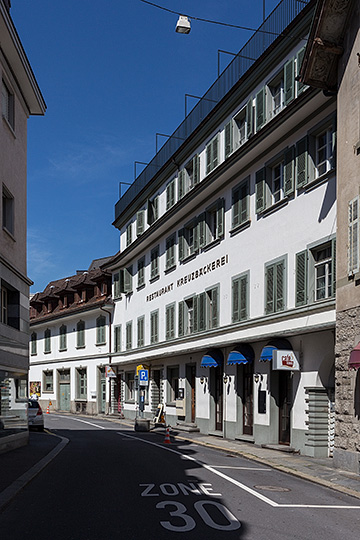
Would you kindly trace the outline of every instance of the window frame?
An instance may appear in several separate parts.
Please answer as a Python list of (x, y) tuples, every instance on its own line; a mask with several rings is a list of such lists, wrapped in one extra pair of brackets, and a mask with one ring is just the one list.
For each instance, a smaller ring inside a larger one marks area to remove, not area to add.
[(114, 352), (117, 353), (121, 352), (122, 348), (121, 337), (122, 339), (122, 331), (121, 333), (122, 328), (121, 324), (114, 326)]
[(96, 344), (97, 346), (102, 345), (100, 346), (106, 345), (106, 318), (105, 316), (101, 314), (96, 319)]
[(144, 256), (137, 260), (137, 289), (143, 288), (145, 285), (145, 256)]
[(170, 365), (172, 366), (167, 366), (167, 404), (170, 406), (175, 406), (176, 400), (179, 396), (179, 383), (180, 379), (179, 372), (179, 365), (174, 366)]
[[(285, 311), (287, 308), (287, 254), (274, 260), (264, 264), (264, 295), (265, 315), (270, 315)], [(270, 282), (272, 279), (272, 285)]]
[(250, 272), (249, 270), (236, 276), (232, 277), (232, 302), (231, 306), (232, 314), (232, 323), (235, 323), (245, 321), (249, 319), (249, 305), (250, 297), (249, 293), (250, 281)]
[(165, 306), (165, 340), (170, 340), (175, 338), (176, 318), (175, 310), (176, 306), (175, 302), (172, 303)]
[(155, 310), (150, 312), (150, 342), (151, 344), (155, 344), (159, 342), (159, 310), (157, 309)]
[(81, 320), (80, 319), (77, 323), (76, 330), (77, 334), (76, 343), (76, 348), (79, 349), (84, 348), (86, 347), (85, 338), (85, 321)]
[(48, 393), (46, 392), (53, 393), (54, 391), (54, 371), (49, 369), (47, 369), (42, 372), (43, 386), (42, 394), (43, 393)]
[(59, 351), (62, 352), (67, 350), (67, 326), (64, 324), (62, 324), (59, 329)]
[(14, 238), (15, 230), (15, 201), (14, 197), (4, 183), (2, 185), (2, 228), (9, 234)]
[(77, 367), (76, 370), (76, 400), (79, 401), (86, 401), (87, 399), (87, 368), (85, 367)]
[(160, 275), (160, 246), (158, 245), (151, 250), (150, 261), (150, 281), (158, 279)]
[(144, 346), (145, 344), (145, 317), (144, 315), (137, 317), (137, 347), (140, 348)]
[(2, 116), (14, 132), (15, 126), (15, 97), (14, 92), (11, 91), (10, 86), (2, 77)]
[(51, 330), (50, 328), (46, 328), (44, 332), (44, 354), (48, 354), (51, 353)]
[(249, 222), (250, 216), (250, 174), (236, 186), (232, 190), (232, 230), (236, 230), (244, 225)]
[(132, 321), (128, 321), (127, 323), (126, 321), (126, 351), (131, 350), (132, 348), (132, 340), (133, 342), (132, 335)]
[(171, 235), (166, 238), (165, 245), (166, 249), (165, 264), (165, 271), (169, 271), (175, 268), (176, 266), (176, 233), (172, 233)]

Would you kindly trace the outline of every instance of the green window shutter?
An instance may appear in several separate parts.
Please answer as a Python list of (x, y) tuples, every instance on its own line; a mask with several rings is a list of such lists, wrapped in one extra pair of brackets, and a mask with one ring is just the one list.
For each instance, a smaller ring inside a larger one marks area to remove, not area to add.
[(166, 341), (175, 337), (175, 308), (173, 304), (172, 305), (166, 306), (166, 314), (165, 312), (166, 320)]
[(136, 221), (136, 232), (137, 236), (140, 236), (142, 234), (143, 234), (145, 226), (145, 211), (143, 210), (141, 210), (137, 212)]
[(225, 159), (227, 159), (232, 152), (233, 148), (232, 133), (232, 120), (225, 125), (225, 131), (224, 135), (225, 143)]
[(205, 247), (206, 243), (206, 213), (204, 212), (199, 215), (198, 220), (199, 241), (199, 248), (201, 249)]
[(266, 297), (265, 301), (266, 303), (265, 310), (266, 314), (274, 313), (274, 265), (271, 265), (266, 268), (265, 278), (266, 288)]
[(308, 141), (307, 137), (305, 137), (296, 143), (296, 189), (300, 188), (306, 185), (308, 181)]
[(256, 131), (260, 129), (263, 125), (265, 122), (266, 117), (265, 98), (265, 88), (263, 87), (256, 95), (256, 103), (255, 107), (256, 113)]
[(194, 222), (193, 229), (194, 227), (193, 237), (194, 239), (193, 248), (191, 251), (191, 253), (195, 253), (198, 251), (199, 247), (199, 225), (197, 220), (195, 220)]
[(179, 337), (184, 335), (184, 319), (185, 305), (184, 301), (180, 301), (178, 305), (178, 335)]
[(206, 147), (206, 174), (209, 174), (210, 170), (211, 172), (212, 154), (212, 146), (210, 142)]
[(200, 158), (198, 154), (194, 156), (193, 161), (193, 182), (195, 186), (200, 180)]
[(234, 323), (239, 321), (240, 319), (240, 279), (238, 278), (232, 280), (232, 322)]
[(219, 143), (219, 135), (216, 135), (212, 142), (212, 169), (214, 169), (218, 164), (218, 153), (219, 147), (218, 149)]
[(285, 304), (284, 289), (285, 285), (284, 274), (284, 262), (282, 261), (276, 264), (276, 284), (275, 288), (276, 292), (276, 297), (275, 306), (276, 312), (284, 310)]
[(296, 271), (295, 294), (295, 305), (298, 306), (307, 305), (307, 275), (308, 255), (306, 250), (305, 250), (296, 254)]
[(154, 217), (155, 222), (159, 217), (159, 196), (157, 196), (153, 199)]
[(147, 202), (147, 221), (148, 225), (151, 225), (154, 221), (154, 216), (153, 205), (151, 201), (149, 199)]
[(116, 272), (113, 276), (114, 294), (114, 298), (119, 298), (120, 294), (121, 294), (120, 287), (120, 272)]
[(120, 325), (114, 327), (114, 352), (120, 352), (121, 350), (121, 327)]
[(247, 102), (246, 107), (246, 126), (247, 132), (246, 134), (248, 139), (253, 133), (253, 100), (252, 98)]
[(175, 203), (175, 181), (173, 180), (167, 185), (166, 190), (166, 210), (169, 210)]
[(185, 256), (185, 229), (183, 228), (179, 230), (178, 237), (178, 243), (179, 257), (179, 261), (180, 261), (184, 260)]
[(157, 247), (151, 251), (151, 279), (152, 279), (158, 276), (159, 272), (159, 248)]
[(332, 153), (330, 163), (331, 161), (331, 168), (334, 169), (336, 168), (336, 155), (337, 147), (336, 143), (337, 139), (337, 120), (336, 116), (334, 116), (332, 124)]
[(240, 188), (238, 187), (233, 190), (232, 195), (232, 227), (234, 228), (240, 224), (241, 223), (240, 210)]
[[(304, 56), (305, 51), (305, 47), (304, 47), (297, 52), (296, 58), (297, 76), (299, 76), (300, 70)], [(299, 95), (302, 91), (306, 89), (308, 87), (303, 83), (298, 81), (297, 84), (297, 95)]]
[(261, 212), (266, 208), (266, 204), (265, 195), (266, 197), (265, 184), (266, 172), (265, 168), (263, 168), (256, 172), (255, 194), (256, 202), (256, 214)]
[(218, 288), (217, 287), (213, 289), (212, 289), (211, 293), (212, 301), (212, 313), (211, 328), (217, 328), (219, 323), (218, 319), (219, 309), (218, 302), (219, 304), (219, 299)]
[(194, 296), (193, 299), (193, 332), (197, 332), (198, 330), (198, 296)]
[(206, 293), (202, 293), (198, 295), (197, 300), (198, 307), (197, 312), (197, 327), (199, 332), (206, 330)]
[(317, 170), (316, 161), (316, 143), (317, 139), (315, 135), (309, 135), (308, 138), (308, 180), (309, 182), (313, 181), (316, 177)]
[(128, 322), (127, 324), (126, 322), (126, 349), (131, 349), (132, 347), (132, 322)]
[(294, 58), (293, 58), (287, 62), (284, 67), (284, 102), (286, 106), (293, 100), (295, 96), (294, 87), (295, 78), (294, 73)]
[(242, 320), (246, 320), (248, 317), (248, 276), (246, 275), (240, 278), (240, 298), (239, 315), (239, 319)]
[(284, 158), (284, 192), (285, 196), (291, 195), (294, 191), (294, 147), (292, 146), (285, 151)]
[(132, 266), (129, 267), (124, 269), (123, 271), (124, 281), (124, 285), (123, 292), (127, 294), (132, 292)]
[(332, 268), (332, 295), (335, 296), (336, 294), (336, 238), (334, 238), (331, 243), (331, 252), (332, 258), (331, 262)]
[(224, 217), (225, 211), (224, 213), (225, 204), (225, 200), (222, 198), (218, 200), (217, 207), (217, 238), (223, 238), (224, 236)]
[(240, 222), (242, 223), (248, 220), (249, 216), (249, 195), (250, 177), (248, 177), (244, 183), (242, 185), (240, 189)]
[(349, 202), (348, 209), (348, 274), (352, 275), (359, 272), (359, 205), (359, 196)]
[(183, 168), (180, 172), (179, 170), (178, 181), (178, 198), (181, 199), (185, 194), (185, 171)]
[(142, 347), (144, 344), (144, 317), (142, 316), (137, 319), (137, 345), (138, 347)]

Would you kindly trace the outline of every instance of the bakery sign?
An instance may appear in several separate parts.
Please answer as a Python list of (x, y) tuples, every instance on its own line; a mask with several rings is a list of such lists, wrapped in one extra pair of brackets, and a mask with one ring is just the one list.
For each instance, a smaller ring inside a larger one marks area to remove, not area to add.
[(273, 359), (272, 366), (273, 370), (298, 371), (300, 371), (300, 367), (298, 359), (298, 353), (291, 350), (280, 350), (278, 349), (273, 351)]

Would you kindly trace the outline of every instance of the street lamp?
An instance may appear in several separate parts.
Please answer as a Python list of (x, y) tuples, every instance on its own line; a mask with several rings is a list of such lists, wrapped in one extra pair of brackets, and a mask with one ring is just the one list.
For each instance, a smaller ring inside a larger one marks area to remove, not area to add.
[(187, 34), (189, 34), (191, 29), (191, 25), (189, 20), (187, 16), (180, 15), (176, 25), (176, 29), (174, 30), (178, 33)]

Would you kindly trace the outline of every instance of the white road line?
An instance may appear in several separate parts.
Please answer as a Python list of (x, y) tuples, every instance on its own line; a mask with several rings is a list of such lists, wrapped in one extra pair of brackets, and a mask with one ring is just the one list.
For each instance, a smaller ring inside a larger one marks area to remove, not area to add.
[(54, 415), (52, 416), (63, 418), (72, 419), (70, 420), (81, 422), (104, 430), (109, 428), (107, 427), (99, 426), (99, 425), (77, 418), (75, 418), (63, 415)]
[(248, 467), (233, 466), (219, 465), (212, 465), (213, 468), (218, 469), (226, 469), (243, 470), (262, 471), (270, 471), (273, 469), (268, 468)]
[(307, 508), (330, 509), (353, 509), (360, 510), (360, 505), (356, 506), (330, 505), (322, 505), (280, 504), (275, 502), (245, 485), (219, 471), (212, 467), (197, 460), (197, 459), (182, 453), (178, 451), (163, 445), (137, 437), (119, 432), (116, 434), (140, 441), (174, 453), (197, 464), (240, 488), (271, 506), (275, 508)]

